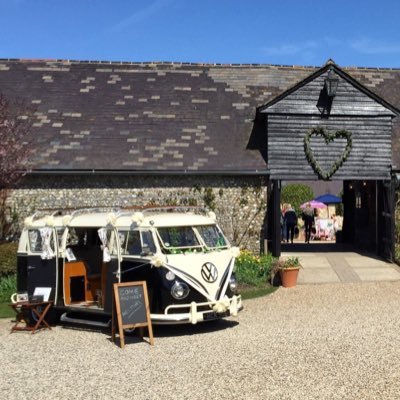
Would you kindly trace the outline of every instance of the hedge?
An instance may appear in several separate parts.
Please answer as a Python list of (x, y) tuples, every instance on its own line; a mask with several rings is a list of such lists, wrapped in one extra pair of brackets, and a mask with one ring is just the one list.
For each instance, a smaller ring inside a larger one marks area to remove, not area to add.
[(14, 242), (10, 243), (4, 243), (0, 244), (0, 278), (6, 277), (12, 275), (16, 273), (18, 243)]

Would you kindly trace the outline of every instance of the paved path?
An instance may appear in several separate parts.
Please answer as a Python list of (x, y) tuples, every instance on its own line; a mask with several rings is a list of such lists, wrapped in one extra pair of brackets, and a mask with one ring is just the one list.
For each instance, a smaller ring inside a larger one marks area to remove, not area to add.
[(389, 263), (371, 254), (363, 252), (358, 252), (351, 248), (341, 247), (329, 242), (327, 243), (310, 243), (308, 246), (302, 243), (286, 244), (282, 245), (282, 256), (299, 256), (303, 267), (300, 271), (298, 282), (299, 284), (310, 283), (333, 283), (337, 282), (348, 283), (400, 280), (400, 268), (395, 264)]

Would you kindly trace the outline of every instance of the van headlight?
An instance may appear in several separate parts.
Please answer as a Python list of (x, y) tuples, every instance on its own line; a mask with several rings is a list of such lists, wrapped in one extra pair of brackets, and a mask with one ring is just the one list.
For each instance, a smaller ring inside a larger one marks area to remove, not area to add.
[(185, 299), (188, 295), (190, 290), (187, 284), (183, 282), (175, 282), (171, 289), (171, 293), (172, 297), (178, 300), (180, 300)]
[(233, 274), (230, 278), (229, 282), (229, 286), (230, 290), (234, 293), (236, 293), (238, 289), (238, 284), (235, 276)]
[(169, 281), (173, 281), (175, 279), (175, 275), (172, 271), (168, 271), (166, 274), (166, 279)]

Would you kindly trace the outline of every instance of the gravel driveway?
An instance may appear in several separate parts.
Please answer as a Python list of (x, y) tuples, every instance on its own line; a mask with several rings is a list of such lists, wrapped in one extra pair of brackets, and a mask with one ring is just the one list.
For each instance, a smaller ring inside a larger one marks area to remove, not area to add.
[(107, 332), (78, 330), (59, 325), (51, 331), (42, 331), (32, 335), (26, 331), (9, 334), (10, 320), (0, 320), (0, 399), (7, 399), (222, 399), (400, 399), (400, 281), (394, 282), (343, 284), (303, 285), (290, 289), (281, 288), (271, 296), (245, 301), (245, 309), (237, 319), (186, 327), (155, 327), (155, 347), (131, 337), (123, 350), (112, 343)]

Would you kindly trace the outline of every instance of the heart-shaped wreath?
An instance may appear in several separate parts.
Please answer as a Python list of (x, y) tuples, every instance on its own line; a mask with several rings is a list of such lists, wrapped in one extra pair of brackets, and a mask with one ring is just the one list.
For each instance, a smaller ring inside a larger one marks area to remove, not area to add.
[[(306, 135), (304, 139), (304, 151), (307, 159), (309, 163), (313, 169), (318, 175), (321, 179), (325, 180), (329, 180), (334, 174), (343, 164), (347, 159), (351, 151), (352, 147), (352, 134), (346, 130), (339, 130), (333, 133), (329, 133), (324, 127), (317, 127), (310, 130)], [(333, 141), (338, 138), (343, 138), (347, 140), (346, 146), (341, 156), (331, 167), (329, 171), (323, 171), (314, 156), (311, 146), (311, 136), (319, 136), (323, 137), (327, 145)]]

